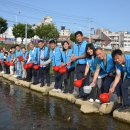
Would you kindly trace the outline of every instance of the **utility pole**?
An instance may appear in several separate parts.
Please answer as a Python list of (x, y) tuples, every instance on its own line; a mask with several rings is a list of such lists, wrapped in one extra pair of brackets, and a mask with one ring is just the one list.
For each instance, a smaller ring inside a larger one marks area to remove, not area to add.
[(26, 22), (25, 31), (25, 44), (27, 50), (27, 33), (28, 27), (27, 29), (27, 24)]
[(91, 43), (91, 28), (92, 22), (92, 18), (89, 17), (88, 19), (89, 23), (89, 43)]

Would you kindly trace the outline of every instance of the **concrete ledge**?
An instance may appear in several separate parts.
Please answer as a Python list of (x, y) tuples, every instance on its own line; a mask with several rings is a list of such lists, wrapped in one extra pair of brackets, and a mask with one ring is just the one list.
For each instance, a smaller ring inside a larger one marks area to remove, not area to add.
[(80, 106), (86, 103), (86, 101), (84, 101), (81, 99), (76, 99), (75, 104)]
[(31, 82), (24, 81), (22, 80), (17, 81), (19, 82), (19, 85), (21, 85), (25, 87), (30, 88), (31, 84)]
[(81, 106), (80, 111), (86, 114), (89, 113), (99, 113), (99, 110), (100, 104), (93, 102), (95, 103), (89, 103), (91, 102), (88, 101), (84, 102)]
[(49, 95), (52, 96), (63, 99), (65, 99), (73, 103), (75, 103), (76, 100), (73, 94), (67, 94), (60, 92), (49, 91)]
[(114, 102), (111, 102), (102, 104), (101, 105), (99, 109), (99, 112), (105, 114), (110, 114), (113, 110), (114, 106)]
[(43, 86), (45, 87), (40, 87), (40, 84), (36, 85), (31, 84), (30, 89), (40, 92), (44, 93), (48, 93), (51, 89), (53, 89), (52, 85), (51, 87)]
[(4, 74), (0, 73), (0, 77), (4, 76), (2, 75)]
[(113, 116), (114, 118), (127, 123), (130, 123), (130, 112), (118, 112), (118, 110), (116, 110), (113, 112)]
[(11, 76), (8, 74), (3, 74), (3, 77), (7, 79)]

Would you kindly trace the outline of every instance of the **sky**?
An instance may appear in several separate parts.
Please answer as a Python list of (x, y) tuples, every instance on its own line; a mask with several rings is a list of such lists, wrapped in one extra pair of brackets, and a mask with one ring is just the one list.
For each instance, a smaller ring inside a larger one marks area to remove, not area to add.
[(7, 19), (9, 27), (10, 26), (11, 26), (17, 22), (32, 24), (35, 24), (39, 22), (46, 16), (52, 16), (54, 22), (58, 28), (59, 30), (61, 25), (62, 26), (66, 26), (66, 28), (71, 30), (73, 32), (80, 30), (84, 32), (83, 33), (87, 35), (89, 32), (89, 28), (95, 28), (93, 29), (100, 28), (106, 28), (112, 31), (130, 31), (130, 0), (0, 0), (0, 17)]

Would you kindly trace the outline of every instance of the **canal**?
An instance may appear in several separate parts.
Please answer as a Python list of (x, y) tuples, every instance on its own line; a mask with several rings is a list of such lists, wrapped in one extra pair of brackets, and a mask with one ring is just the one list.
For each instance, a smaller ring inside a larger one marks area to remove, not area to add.
[(42, 94), (24, 88), (13, 84), (0, 78), (0, 130), (130, 130), (130, 125), (123, 123), (112, 118), (112, 116), (110, 115), (101, 116), (96, 114), (91, 114), (85, 115), (80, 112), (78, 107), (74, 104), (70, 103), (67, 101), (47, 96), (43, 96)]

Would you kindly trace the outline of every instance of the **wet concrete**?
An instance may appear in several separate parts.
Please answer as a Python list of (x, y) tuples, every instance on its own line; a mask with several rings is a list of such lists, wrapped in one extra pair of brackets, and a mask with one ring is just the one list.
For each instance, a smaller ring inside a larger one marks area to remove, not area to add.
[(10, 83), (5, 81), (1, 81), (0, 84), (0, 130), (128, 130), (130, 129), (130, 125), (125, 124), (115, 120), (110, 115), (106, 116), (100, 116), (96, 114), (93, 114), (85, 115), (80, 112), (78, 107), (71, 103), (65, 100), (58, 99), (40, 94), (25, 88), (19, 87), (13, 84), (10, 85)]

